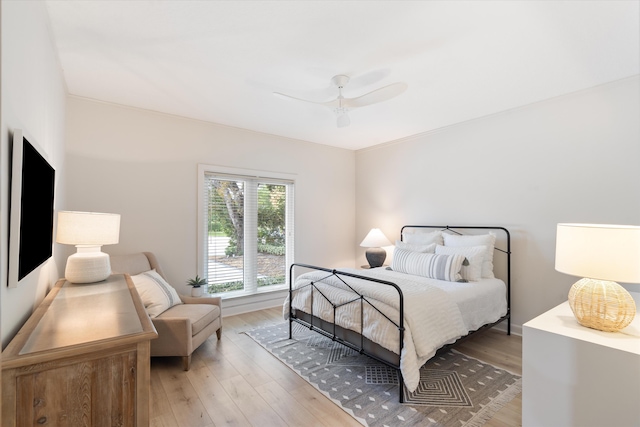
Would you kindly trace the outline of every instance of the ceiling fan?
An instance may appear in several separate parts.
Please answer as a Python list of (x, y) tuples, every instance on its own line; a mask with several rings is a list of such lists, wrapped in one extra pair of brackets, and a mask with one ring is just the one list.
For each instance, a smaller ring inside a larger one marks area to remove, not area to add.
[(405, 82), (398, 82), (379, 88), (360, 96), (352, 98), (345, 98), (342, 93), (349, 81), (351, 77), (344, 75), (336, 75), (331, 80), (332, 85), (336, 86), (338, 90), (338, 97), (332, 100), (323, 102), (318, 102), (299, 98), (277, 92), (272, 92), (278, 96), (328, 107), (332, 109), (337, 117), (337, 127), (346, 127), (351, 123), (347, 113), (351, 110), (373, 104), (385, 101), (397, 96), (406, 90), (408, 86)]

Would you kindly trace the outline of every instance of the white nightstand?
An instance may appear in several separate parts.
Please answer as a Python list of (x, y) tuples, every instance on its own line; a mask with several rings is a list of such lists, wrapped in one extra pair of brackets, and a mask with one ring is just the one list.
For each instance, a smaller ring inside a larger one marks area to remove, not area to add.
[(634, 334), (603, 332), (581, 326), (574, 316), (567, 301), (523, 325), (523, 400), (522, 415), (523, 427), (548, 427), (566, 426), (595, 427), (610, 426), (614, 427), (640, 426), (640, 335), (640, 314), (625, 331)]

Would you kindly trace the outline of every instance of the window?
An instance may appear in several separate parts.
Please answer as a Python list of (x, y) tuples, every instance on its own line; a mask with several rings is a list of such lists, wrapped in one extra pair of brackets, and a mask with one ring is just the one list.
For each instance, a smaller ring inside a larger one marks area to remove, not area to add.
[(250, 294), (284, 288), (288, 279), (288, 267), (293, 261), (293, 192), (294, 186), (293, 181), (280, 178), (260, 177), (219, 172), (220, 168), (200, 166), (199, 239), (199, 273), (207, 279), (207, 292), (224, 296)]

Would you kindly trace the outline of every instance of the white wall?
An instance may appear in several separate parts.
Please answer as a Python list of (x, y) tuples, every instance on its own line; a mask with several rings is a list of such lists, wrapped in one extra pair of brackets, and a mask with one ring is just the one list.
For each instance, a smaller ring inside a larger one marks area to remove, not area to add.
[[(512, 233), (512, 311), (514, 324), (520, 325), (566, 299), (570, 285), (578, 279), (554, 271), (556, 223), (564, 222), (616, 223), (640, 225), (640, 76), (627, 79), (471, 121), (394, 143), (358, 151), (356, 155), (356, 237), (361, 240), (370, 228), (378, 225), (393, 242), (398, 237), (401, 226), (407, 224), (470, 225), (495, 225), (507, 227)], [(358, 250), (358, 263), (364, 263), (364, 250)]]
[(0, 202), (1, 206), (0, 227), (1, 231), (0, 246), (0, 286), (2, 347), (4, 348), (44, 297), (49, 287), (54, 284), (59, 275), (59, 268), (64, 262), (54, 249), (54, 258), (22, 280), (17, 288), (7, 288), (7, 263), (9, 207), (9, 174), (11, 137), (14, 129), (21, 129), (43, 148), (56, 171), (56, 208), (64, 202), (64, 130), (66, 91), (56, 53), (51, 40), (47, 13), (42, 2), (2, 1), (1, 6), (1, 80), (0, 159), (2, 172), (0, 176)]
[(569, 287), (576, 279), (553, 271), (556, 222), (640, 223), (640, 123), (640, 79), (636, 77), (457, 125), (390, 144), (354, 152), (125, 107), (74, 98), (65, 98), (65, 88), (50, 36), (46, 12), (41, 2), (2, 2), (2, 92), (0, 201), (2, 208), (0, 227), (0, 283), (2, 339), (3, 348), (64, 269), (64, 260), (74, 249), (56, 245), (53, 260), (15, 289), (6, 289), (9, 141), (13, 129), (22, 128), (44, 148), (57, 170), (56, 209), (103, 211), (122, 213), (121, 243), (104, 249), (111, 254), (147, 250), (156, 252), (171, 282), (178, 286), (195, 273), (196, 235), (196, 172), (198, 163), (289, 173), (296, 175), (296, 261), (343, 268), (364, 264), (364, 250), (357, 246), (370, 228), (380, 226), (390, 239), (398, 238), (400, 226), (410, 223), (430, 223), (500, 225), (510, 228), (513, 238), (513, 322), (521, 324), (565, 299)]
[(196, 247), (197, 167), (199, 163), (231, 167), (294, 174), (295, 184), (296, 261), (324, 265), (353, 267), (355, 255), (354, 241), (355, 207), (355, 155), (353, 151), (304, 142), (137, 109), (70, 97), (68, 101), (67, 142), (68, 199), (67, 209), (118, 213), (122, 214), (120, 240), (117, 245), (103, 247), (103, 251), (114, 254), (123, 254), (139, 251), (155, 252), (169, 280), (182, 293), (189, 292), (184, 282), (196, 274)]

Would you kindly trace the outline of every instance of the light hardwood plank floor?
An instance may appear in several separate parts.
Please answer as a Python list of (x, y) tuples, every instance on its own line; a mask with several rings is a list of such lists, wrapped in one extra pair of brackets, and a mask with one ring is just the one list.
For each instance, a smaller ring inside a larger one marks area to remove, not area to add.
[[(360, 426), (359, 423), (242, 332), (264, 325), (283, 322), (281, 308), (274, 308), (224, 318), (222, 339), (218, 341), (215, 334), (193, 353), (190, 372), (183, 371), (181, 358), (151, 358), (151, 427), (273, 426), (300, 426), (311, 427)], [(520, 375), (522, 367), (521, 357), (522, 345), (521, 337), (494, 330), (489, 330), (464, 342), (456, 348), (466, 354)], [(522, 403), (520, 395), (498, 412), (485, 426), (490, 427), (512, 427), (521, 426), (521, 411)]]

